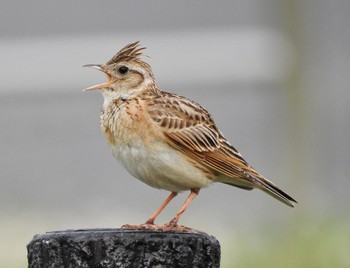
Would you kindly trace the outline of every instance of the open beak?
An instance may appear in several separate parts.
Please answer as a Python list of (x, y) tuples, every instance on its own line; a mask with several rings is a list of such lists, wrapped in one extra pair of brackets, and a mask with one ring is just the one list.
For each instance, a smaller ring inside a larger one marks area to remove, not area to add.
[(101, 71), (106, 74), (108, 81), (104, 83), (98, 84), (87, 88), (82, 91), (96, 90), (101, 89), (102, 89), (109, 86), (113, 81), (112, 82), (112, 77), (106, 70), (104, 66), (105, 65), (93, 64), (88, 64), (83, 66), (83, 67), (87, 67), (96, 69), (100, 71)]

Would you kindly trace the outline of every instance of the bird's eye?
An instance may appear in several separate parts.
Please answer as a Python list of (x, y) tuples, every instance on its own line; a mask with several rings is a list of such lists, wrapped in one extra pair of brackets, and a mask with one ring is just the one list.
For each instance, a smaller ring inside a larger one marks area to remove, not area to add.
[(121, 74), (126, 74), (129, 70), (129, 68), (125, 66), (121, 66), (120, 68), (119, 66), (118, 72)]

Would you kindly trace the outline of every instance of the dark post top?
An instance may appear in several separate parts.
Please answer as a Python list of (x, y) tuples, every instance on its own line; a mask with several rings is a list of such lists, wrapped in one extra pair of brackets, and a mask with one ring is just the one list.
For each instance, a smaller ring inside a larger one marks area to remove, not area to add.
[(88, 268), (103, 267), (190, 267), (220, 267), (220, 245), (216, 238), (205, 233), (196, 231), (190, 232), (171, 231), (165, 232), (155, 230), (133, 229), (87, 229), (83, 230), (71, 230), (51, 232), (39, 235), (35, 235), (31, 242), (27, 245), (28, 253), (28, 268), (65, 267), (84, 267)]

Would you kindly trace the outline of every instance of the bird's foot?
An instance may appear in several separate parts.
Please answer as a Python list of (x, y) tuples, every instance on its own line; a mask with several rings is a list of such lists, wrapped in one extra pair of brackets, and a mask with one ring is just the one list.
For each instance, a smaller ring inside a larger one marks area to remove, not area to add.
[(171, 222), (166, 224), (161, 227), (163, 231), (175, 231), (186, 232), (190, 232), (194, 231), (194, 230), (188, 227), (182, 225), (174, 224), (172, 224)]
[(126, 229), (133, 229), (150, 230), (154, 230), (166, 232), (172, 231), (191, 232), (195, 231), (195, 230), (185, 226), (174, 224), (171, 223), (171, 222), (161, 226), (154, 224), (150, 224), (146, 222), (147, 223), (136, 225), (126, 224), (121, 227), (121, 228)]
[(133, 225), (127, 224), (124, 225), (120, 228), (127, 229), (137, 229), (154, 230), (160, 230), (163, 228), (160, 226), (156, 225), (152, 223), (149, 223), (145, 222), (147, 223), (137, 225)]

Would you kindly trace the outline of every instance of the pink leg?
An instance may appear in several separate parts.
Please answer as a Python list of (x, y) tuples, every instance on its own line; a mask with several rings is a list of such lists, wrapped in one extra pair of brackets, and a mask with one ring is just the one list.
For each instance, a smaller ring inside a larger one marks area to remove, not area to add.
[(155, 220), (163, 210), (169, 203), (173, 198), (177, 196), (177, 192), (171, 192), (171, 193), (168, 197), (162, 204), (150, 217), (146, 222), (145, 224), (155, 225), (154, 224), (154, 222)]
[(166, 229), (170, 229), (176, 226), (179, 220), (182, 215), (186, 210), (189, 205), (198, 194), (200, 189), (191, 189), (191, 191), (190, 195), (189, 195), (180, 209), (177, 213), (175, 217), (167, 224), (165, 225)]

